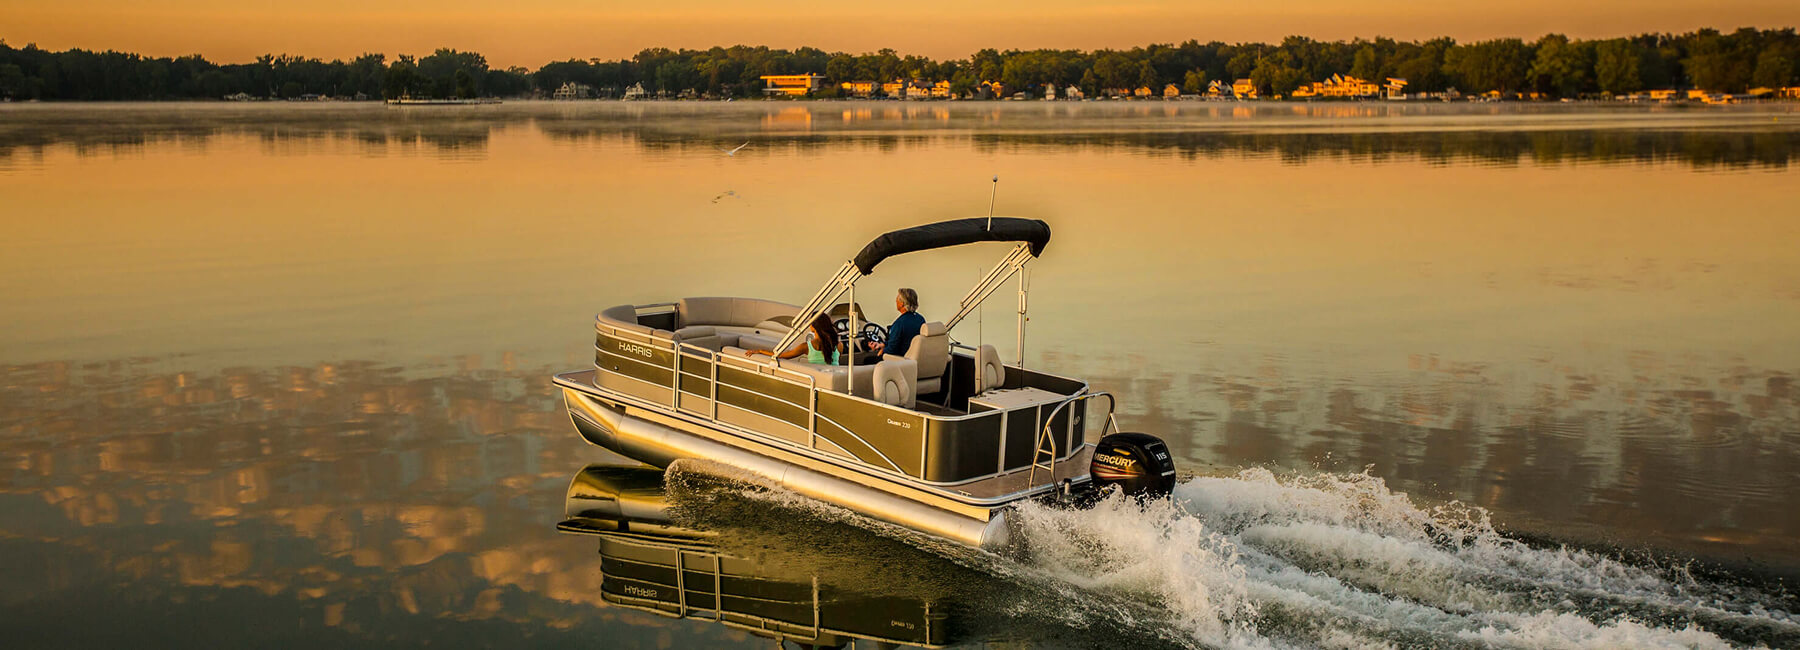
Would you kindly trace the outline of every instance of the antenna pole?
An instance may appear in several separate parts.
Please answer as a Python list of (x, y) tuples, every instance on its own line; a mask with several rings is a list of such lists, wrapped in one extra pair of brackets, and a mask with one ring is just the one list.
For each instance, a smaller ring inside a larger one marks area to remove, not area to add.
[(992, 179), (992, 188), (990, 196), (990, 208), (988, 218), (987, 226), (991, 231), (991, 222), (994, 212), (995, 199), (997, 195), (997, 189), (998, 177), (996, 174)]

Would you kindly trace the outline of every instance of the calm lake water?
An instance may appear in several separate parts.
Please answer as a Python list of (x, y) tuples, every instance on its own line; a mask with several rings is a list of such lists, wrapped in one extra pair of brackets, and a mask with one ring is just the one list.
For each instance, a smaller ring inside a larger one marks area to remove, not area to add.
[[(1026, 513), (1032, 557), (995, 559), (876, 533), (794, 499), (681, 480), (665, 496), (680, 527), (712, 532), (688, 552), (737, 562), (844, 634), (928, 620), (949, 644), (1364, 647), (1541, 646), (1800, 647), (1800, 385), (1800, 107), (1161, 103), (586, 103), (410, 108), (340, 104), (0, 105), (0, 586), (0, 636), (16, 647), (445, 646), (768, 647), (743, 626), (662, 616), (619, 598), (637, 593), (591, 537), (558, 533), (569, 482), (591, 464), (620, 461), (575, 436), (548, 375), (591, 364), (593, 313), (613, 304), (743, 294), (800, 303), (867, 239), (892, 228), (985, 213), (998, 174), (997, 213), (1047, 219), (1056, 235), (1033, 272), (1026, 364), (1089, 379), (1121, 396), (1120, 424), (1166, 438), (1186, 475), (1178, 505)], [(1006, 247), (995, 243), (891, 260), (861, 285), (871, 313), (900, 285), (919, 289), (926, 315), (944, 315)], [(955, 332), (1015, 354), (1010, 295)]]

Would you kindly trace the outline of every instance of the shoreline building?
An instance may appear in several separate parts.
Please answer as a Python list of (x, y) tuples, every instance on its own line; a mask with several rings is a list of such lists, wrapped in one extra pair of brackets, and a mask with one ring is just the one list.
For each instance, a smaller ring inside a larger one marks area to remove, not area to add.
[(1405, 88), (1409, 83), (1407, 79), (1389, 77), (1385, 86), (1386, 92), (1386, 98), (1392, 100), (1402, 100), (1406, 98)]
[(853, 81), (851, 82), (841, 82), (840, 88), (843, 93), (849, 96), (857, 98), (870, 98), (874, 96), (879, 87), (878, 83), (871, 81)]
[(1232, 95), (1238, 99), (1258, 99), (1258, 92), (1254, 83), (1250, 78), (1241, 78), (1234, 81), (1231, 87)]
[[(1366, 98), (1381, 97), (1383, 86), (1354, 76), (1335, 74), (1327, 80), (1296, 88), (1291, 95), (1294, 98), (1326, 97), (1337, 98)], [(1405, 80), (1400, 80), (1400, 88), (1404, 88)]]
[(760, 77), (767, 85), (762, 92), (766, 95), (782, 95), (792, 97), (806, 96), (822, 88), (825, 77), (814, 73), (788, 75), (764, 75)]
[(553, 93), (552, 98), (556, 100), (573, 100), (590, 99), (595, 96), (594, 88), (584, 83), (569, 81), (562, 85)]

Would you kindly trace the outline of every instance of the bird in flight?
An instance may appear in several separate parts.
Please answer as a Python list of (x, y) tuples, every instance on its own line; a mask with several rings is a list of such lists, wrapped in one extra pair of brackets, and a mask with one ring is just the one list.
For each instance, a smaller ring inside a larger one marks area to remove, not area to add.
[(735, 156), (736, 153), (749, 145), (749, 142), (745, 142), (737, 147), (729, 150), (718, 148), (725, 156)]

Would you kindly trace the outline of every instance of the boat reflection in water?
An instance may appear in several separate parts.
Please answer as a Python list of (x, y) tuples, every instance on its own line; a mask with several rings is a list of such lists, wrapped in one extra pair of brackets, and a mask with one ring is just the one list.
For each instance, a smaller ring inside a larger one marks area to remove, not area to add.
[[(664, 485), (664, 470), (644, 466), (596, 465), (583, 469), (571, 482), (566, 503), (567, 519), (558, 525), (559, 530), (599, 538), (603, 599), (610, 604), (673, 617), (707, 619), (781, 642), (823, 647), (843, 647), (859, 639), (890, 645), (940, 647), (951, 642), (957, 622), (939, 601), (919, 588), (875, 558), (846, 558), (828, 550), (799, 557), (766, 547), (759, 552), (750, 549), (769, 540), (753, 540), (753, 529), (681, 523)], [(747, 555), (733, 554), (732, 547), (747, 549)]]

